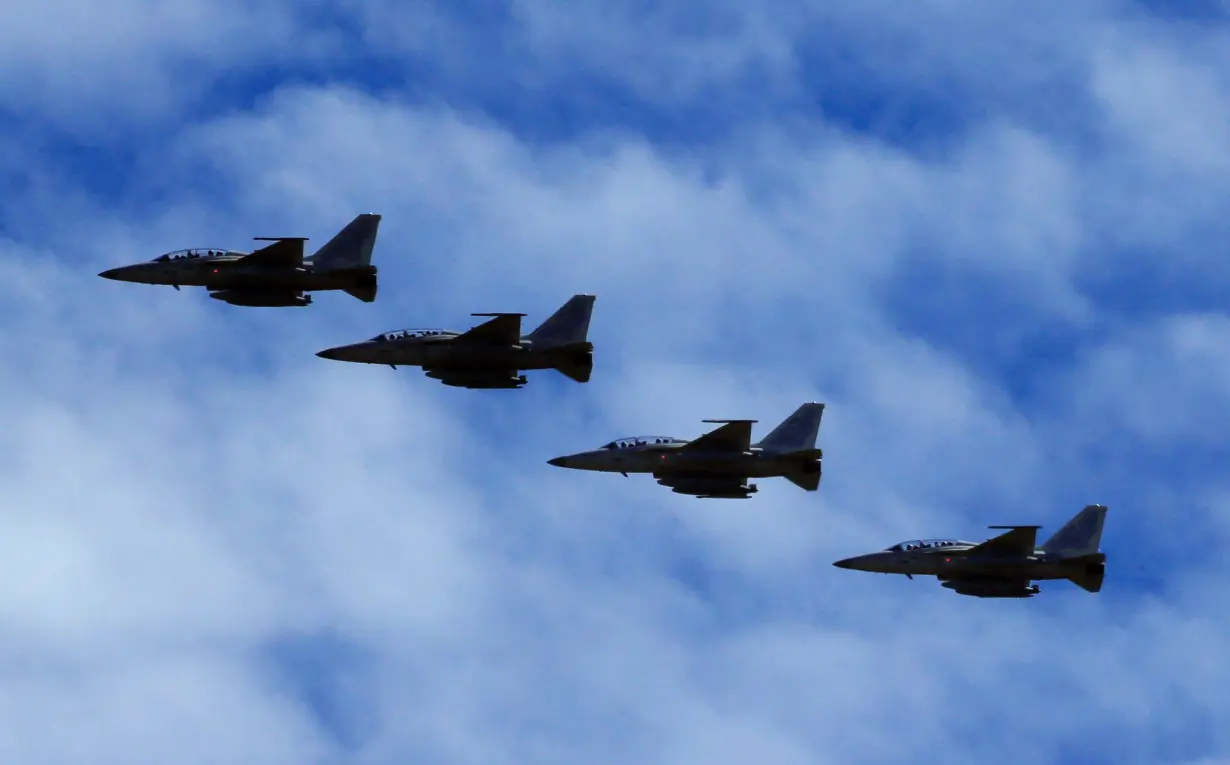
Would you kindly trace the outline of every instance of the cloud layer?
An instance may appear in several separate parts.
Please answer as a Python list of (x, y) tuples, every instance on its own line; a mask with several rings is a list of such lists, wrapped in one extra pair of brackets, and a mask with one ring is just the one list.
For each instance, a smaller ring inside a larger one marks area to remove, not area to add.
[[(191, 4), (169, 11), (123, 2), (105, 20), (70, 0), (49, 7), (0, 9), (6, 45), (0, 226), (1, 390), (9, 412), (0, 442), (0, 759), (23, 763), (624, 763), (848, 762), (1215, 763), (1230, 757), (1225, 545), (1230, 543), (1230, 486), (1224, 476), (1230, 411), (1225, 240), (1227, 30), (1219, 16), (1177, 18), (1128, 3), (1032, 6), (1028, 17), (973, 2), (694, 4), (419, 3)], [(750, 502), (694, 501), (642, 479), (559, 471), (545, 460), (635, 432), (699, 435), (704, 417), (752, 417), (766, 430), (805, 400), (825, 400), (825, 479), (817, 495), (768, 479)], [(467, 326), (472, 310), (523, 311), (533, 323), (577, 291), (596, 293), (594, 381), (585, 386), (542, 372), (522, 392), (453, 390), (418, 374), (320, 361), (314, 351), (403, 326)], [(319, 244), (358, 211), (385, 214), (376, 254), (383, 287), (375, 305), (324, 294), (306, 311), (232, 308), (200, 294), (99, 281), (97, 271), (187, 245), (243, 247), (249, 236), (301, 232)], [(1089, 501), (1109, 504), (1107, 587), (1095, 596), (1058, 582), (1029, 602), (961, 599), (936, 584), (834, 570), (831, 561), (921, 535), (978, 538), (987, 523), (1042, 523), (1051, 531)]]

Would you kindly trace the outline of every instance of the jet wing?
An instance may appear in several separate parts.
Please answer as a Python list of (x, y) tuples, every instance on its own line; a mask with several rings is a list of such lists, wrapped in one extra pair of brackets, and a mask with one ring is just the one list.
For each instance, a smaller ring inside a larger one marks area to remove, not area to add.
[(524, 314), (471, 314), (477, 316), (494, 316), (490, 320), (471, 329), (453, 338), (453, 342), (472, 342), (495, 345), (517, 345), (521, 339), (521, 319)]
[(299, 266), (303, 264), (304, 238), (287, 238), (285, 239), (277, 239), (273, 243), (244, 256), (241, 260), (246, 263), (255, 263), (271, 265)]
[[(1019, 527), (1006, 527), (1012, 529), (1005, 533), (976, 545), (967, 551), (965, 555), (975, 555), (984, 554), (1006, 556), (1025, 556), (1032, 555), (1035, 551), (1038, 526), (1023, 526)], [(1004, 527), (990, 527), (994, 528), (1006, 528)]]
[[(735, 451), (740, 452), (749, 450), (753, 420), (739, 420), (735, 421), (725, 421), (722, 426), (691, 441), (681, 447), (680, 451)], [(723, 422), (719, 421), (707, 420), (704, 422)]]

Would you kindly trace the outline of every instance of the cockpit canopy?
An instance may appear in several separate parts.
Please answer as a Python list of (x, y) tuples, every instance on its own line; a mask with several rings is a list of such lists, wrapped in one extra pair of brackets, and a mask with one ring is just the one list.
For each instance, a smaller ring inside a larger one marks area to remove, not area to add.
[(405, 329), (405, 330), (383, 333), (370, 339), (370, 342), (384, 342), (388, 341), (452, 334), (445, 330), (439, 329)]
[(153, 262), (166, 262), (193, 259), (217, 257), (230, 254), (237, 255), (242, 255), (245, 253), (233, 253), (223, 248), (193, 248), (174, 251), (162, 255), (154, 259)]
[(601, 448), (608, 450), (628, 448), (639, 446), (668, 444), (679, 445), (687, 443), (687, 439), (682, 439), (664, 436), (641, 436), (618, 439), (602, 446)]
[(900, 552), (921, 549), (929, 549), (962, 546), (973, 546), (973, 543), (956, 540), (928, 539), (930, 540), (914, 540), (898, 544), (886, 549), (885, 552)]

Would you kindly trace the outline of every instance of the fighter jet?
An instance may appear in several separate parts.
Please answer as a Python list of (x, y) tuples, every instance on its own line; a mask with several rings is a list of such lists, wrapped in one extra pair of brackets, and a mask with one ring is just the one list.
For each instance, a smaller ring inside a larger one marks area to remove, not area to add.
[(210, 297), (235, 305), (277, 307), (311, 305), (312, 297), (303, 293), (310, 291), (341, 290), (365, 302), (374, 302), (377, 291), (377, 268), (370, 264), (381, 216), (374, 214), (360, 214), (310, 258), (304, 258), (304, 237), (253, 237), (258, 241), (270, 241), (274, 243), (249, 253), (218, 248), (185, 249), (164, 254), (150, 261), (103, 271), (101, 277), (120, 281), (173, 286), (177, 291), (182, 286), (201, 286), (210, 290)]
[(663, 435), (617, 439), (595, 450), (555, 458), (547, 462), (553, 466), (591, 471), (628, 473), (651, 473), (659, 484), (670, 487), (674, 492), (704, 498), (747, 498), (759, 490), (748, 478), (783, 477), (807, 491), (816, 491), (820, 482), (822, 453), (815, 445), (825, 405), (821, 403), (805, 403), (757, 444), (751, 444), (751, 427), (755, 420), (703, 420), (721, 426), (691, 441)]
[(569, 299), (562, 307), (528, 335), (521, 335), (521, 313), (476, 313), (470, 315), (493, 318), (464, 332), (436, 329), (410, 329), (384, 333), (362, 342), (322, 350), (315, 355), (327, 359), (352, 362), (422, 367), (427, 375), (449, 386), (476, 389), (514, 389), (522, 387), (527, 381), (521, 370), (554, 369), (577, 382), (586, 383), (591, 377), (593, 347), (587, 337), (595, 295), (578, 294)]
[(1099, 592), (1104, 579), (1106, 556), (1098, 550), (1107, 507), (1089, 504), (1040, 547), (1035, 547), (1036, 532), (1041, 526), (990, 526), (991, 529), (1011, 529), (1005, 533), (980, 543), (945, 540), (921, 540), (901, 543), (879, 552), (837, 561), (836, 567), (870, 572), (903, 574), (912, 579), (914, 575), (935, 575), (943, 586), (960, 594), (984, 598), (1029, 598), (1041, 591), (1031, 580), (1067, 579), (1090, 592)]

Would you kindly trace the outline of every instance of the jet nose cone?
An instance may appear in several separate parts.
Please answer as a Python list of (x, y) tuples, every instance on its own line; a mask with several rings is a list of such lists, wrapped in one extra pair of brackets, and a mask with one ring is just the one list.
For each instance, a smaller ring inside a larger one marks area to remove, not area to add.
[(324, 359), (337, 360), (339, 357), (339, 353), (337, 348), (329, 348), (316, 353), (316, 356)]
[(557, 467), (567, 467), (567, 457), (557, 457), (547, 461), (547, 464)]
[(108, 279), (115, 280), (119, 278), (120, 269), (116, 268), (112, 268), (99, 273), (98, 275), (103, 278)]
[(853, 568), (852, 559), (843, 559), (835, 562), (832, 564), (836, 567), (844, 569), (849, 569)]

